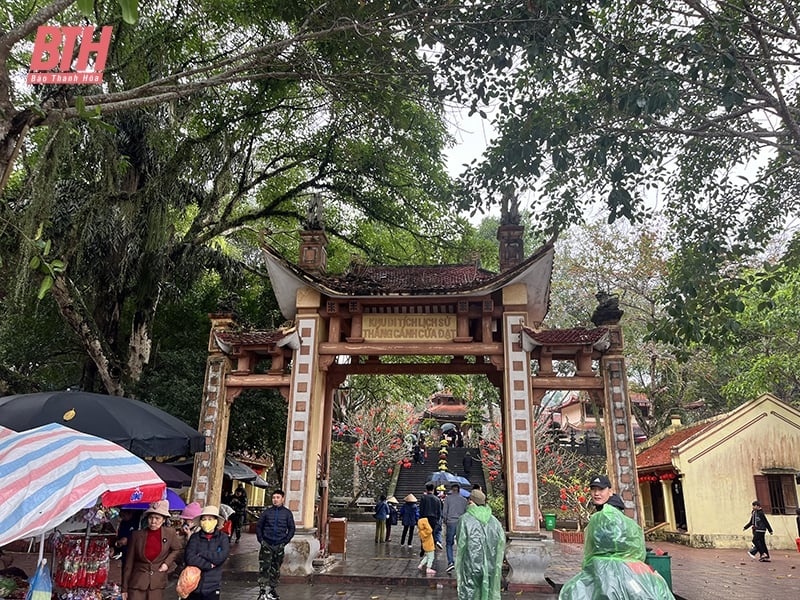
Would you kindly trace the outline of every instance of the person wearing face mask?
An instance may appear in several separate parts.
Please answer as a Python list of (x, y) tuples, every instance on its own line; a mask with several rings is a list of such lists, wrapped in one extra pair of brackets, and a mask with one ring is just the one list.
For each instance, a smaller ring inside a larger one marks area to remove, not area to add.
[(208, 505), (202, 510), (197, 518), (200, 530), (192, 534), (187, 544), (184, 559), (186, 565), (197, 567), (202, 573), (200, 581), (196, 589), (188, 596), (187, 600), (214, 600), (219, 598), (222, 575), (222, 565), (229, 556), (230, 546), (229, 536), (220, 530), (223, 520), (216, 506)]

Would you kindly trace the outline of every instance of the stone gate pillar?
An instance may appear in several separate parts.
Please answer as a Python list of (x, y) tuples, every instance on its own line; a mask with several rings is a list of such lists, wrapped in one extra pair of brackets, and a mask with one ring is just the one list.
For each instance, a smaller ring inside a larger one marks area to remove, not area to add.
[(600, 304), (592, 316), (593, 324), (608, 328), (610, 339), (610, 346), (600, 359), (600, 369), (604, 384), (604, 416), (606, 449), (608, 465), (608, 474), (614, 488), (624, 501), (626, 508), (626, 514), (643, 525), (636, 471), (634, 439), (632, 424), (632, 413), (628, 390), (628, 385), (623, 336), (619, 321), (623, 313), (619, 308), (616, 298), (602, 293), (597, 295)]
[(206, 369), (199, 427), (205, 438), (205, 451), (195, 453), (192, 483), (190, 498), (204, 505), (211, 504), (219, 505), (221, 497), (230, 413), (230, 405), (235, 396), (226, 389), (226, 377), (231, 371), (231, 362), (216, 343), (215, 334), (232, 329), (235, 324), (232, 314), (209, 314), (211, 322)]
[(321, 371), (317, 345), (326, 334), (324, 324), (318, 313), (321, 298), (318, 292), (309, 288), (301, 288), (297, 294), (297, 314), (295, 323), (300, 339), (300, 348), (294, 352), (288, 410), (284, 470), (284, 483), (286, 494), (286, 505), (293, 513), (297, 528), (297, 533), (287, 553), (283, 571), (290, 575), (310, 575), (313, 571), (312, 561), (319, 554), (320, 544), (315, 535), (315, 514), (318, 483), (318, 475), (324, 423), (325, 387), (325, 372)]
[(509, 543), (505, 554), (511, 569), (508, 578), (510, 590), (551, 591), (544, 578), (544, 574), (552, 552), (552, 540), (545, 540), (539, 535), (540, 527), (538, 519), (538, 494), (534, 435), (535, 427), (532, 400), (530, 358), (528, 353), (522, 348), (521, 329), (527, 318), (527, 291), (524, 285), (517, 284), (503, 288), (503, 302), (505, 309), (502, 319), (504, 354), (504, 384), (503, 397), (505, 474), (506, 484), (506, 509)]

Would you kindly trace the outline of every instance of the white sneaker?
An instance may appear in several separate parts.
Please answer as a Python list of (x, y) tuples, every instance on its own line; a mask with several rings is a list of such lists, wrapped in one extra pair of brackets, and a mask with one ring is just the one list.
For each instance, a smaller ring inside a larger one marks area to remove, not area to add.
[(423, 570), (425, 568), (425, 564), (426, 563), (422, 562), (420, 563), (419, 564), (417, 568), (420, 570)]

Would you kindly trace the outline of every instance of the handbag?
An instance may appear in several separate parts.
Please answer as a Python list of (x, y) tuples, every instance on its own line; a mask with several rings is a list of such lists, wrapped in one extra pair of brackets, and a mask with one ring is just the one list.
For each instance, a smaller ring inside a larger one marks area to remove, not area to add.
[(176, 587), (176, 592), (181, 599), (187, 598), (192, 592), (196, 590), (200, 582), (202, 576), (202, 572), (198, 567), (192, 566), (187, 566), (180, 573)]

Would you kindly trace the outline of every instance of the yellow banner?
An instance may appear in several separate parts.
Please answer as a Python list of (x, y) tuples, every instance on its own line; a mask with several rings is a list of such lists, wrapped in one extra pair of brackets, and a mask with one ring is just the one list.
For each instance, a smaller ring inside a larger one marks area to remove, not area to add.
[(382, 314), (365, 314), (362, 321), (362, 335), (366, 341), (450, 341), (456, 337), (456, 315)]

